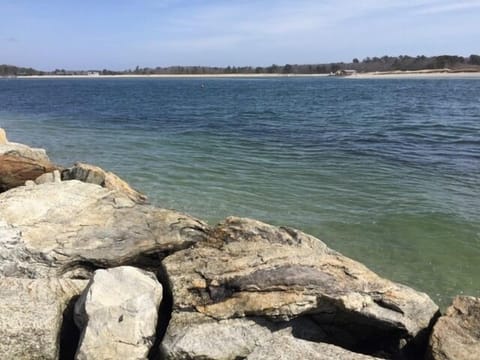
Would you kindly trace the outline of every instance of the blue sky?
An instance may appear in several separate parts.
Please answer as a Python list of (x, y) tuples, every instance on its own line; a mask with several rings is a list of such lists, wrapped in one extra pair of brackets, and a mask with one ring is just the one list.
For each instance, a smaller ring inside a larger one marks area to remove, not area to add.
[(292, 63), (317, 63), (343, 61), (370, 56), (397, 55), (434, 55), (445, 54), (468, 55), (480, 52), (480, 0), (447, 1), (443, 0), (298, 0), (294, 1), (252, 0), (221, 1), (217, 0), (95, 0), (0, 0), (0, 62), (49, 70), (57, 68), (78, 69), (126, 69), (138, 66), (199, 65), (223, 66), (232, 65), (263, 65)]

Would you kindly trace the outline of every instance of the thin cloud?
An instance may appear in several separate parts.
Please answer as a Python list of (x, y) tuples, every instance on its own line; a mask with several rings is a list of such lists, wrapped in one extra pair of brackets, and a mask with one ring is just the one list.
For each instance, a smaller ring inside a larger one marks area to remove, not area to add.
[(480, 9), (480, 1), (466, 1), (454, 3), (434, 3), (423, 7), (413, 12), (418, 15), (427, 15), (453, 12), (470, 10), (475, 9)]

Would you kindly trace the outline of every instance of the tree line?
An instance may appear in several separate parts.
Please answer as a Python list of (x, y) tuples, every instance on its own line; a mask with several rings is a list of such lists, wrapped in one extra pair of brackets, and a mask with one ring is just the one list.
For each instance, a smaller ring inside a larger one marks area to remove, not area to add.
[(114, 71), (106, 69), (101, 70), (77, 71), (73, 70), (57, 69), (53, 71), (40, 71), (30, 68), (26, 68), (9, 65), (0, 65), (0, 76), (39, 75), (86, 75), (93, 73), (98, 73), (104, 75), (123, 75), (127, 74), (144, 75), (153, 75), (157, 74), (172, 75), (227, 74), (325, 74), (334, 73), (340, 70), (353, 70), (360, 72), (407, 71), (431, 69), (447, 69), (462, 71), (480, 71), (480, 55), (473, 54), (467, 57), (453, 55), (429, 56), (422, 55), (413, 57), (406, 55), (396, 56), (370, 57), (360, 60), (355, 58), (350, 62), (343, 62), (316, 64), (291, 64), (279, 65), (273, 64), (265, 67), (239, 66), (216, 67), (204, 66), (183, 66), (153, 67), (138, 67), (122, 71)]

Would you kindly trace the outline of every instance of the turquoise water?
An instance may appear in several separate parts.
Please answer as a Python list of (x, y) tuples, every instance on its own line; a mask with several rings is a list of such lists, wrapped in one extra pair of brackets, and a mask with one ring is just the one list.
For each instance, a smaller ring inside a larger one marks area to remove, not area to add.
[(435, 301), (444, 306), (456, 294), (480, 295), (480, 80), (424, 79), (358, 80), (323, 78), (254, 78), (248, 79), (0, 79), (0, 126), (5, 128), (11, 140), (46, 148), (54, 161), (63, 165), (81, 161), (97, 164), (118, 174), (147, 195), (154, 204), (187, 212), (214, 224), (229, 215), (253, 217), (270, 223), (295, 227), (317, 236), (333, 248), (364, 263), (382, 275), (429, 293)]

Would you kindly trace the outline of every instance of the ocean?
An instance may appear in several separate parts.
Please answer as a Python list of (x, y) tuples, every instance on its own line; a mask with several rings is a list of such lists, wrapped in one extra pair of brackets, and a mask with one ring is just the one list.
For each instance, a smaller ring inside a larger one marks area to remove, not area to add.
[(183, 78), (0, 79), (0, 126), (6, 129), (9, 140), (45, 148), (54, 162), (67, 166), (79, 161), (95, 164), (116, 173), (148, 196), (152, 204), (185, 212), (214, 224), (231, 215), (255, 218), (269, 223), (297, 228), (318, 237), (330, 247), (365, 264), (382, 276), (426, 292), (443, 307), (457, 294), (480, 296), (480, 79), (356, 79), (283, 77), (279, 78)]

